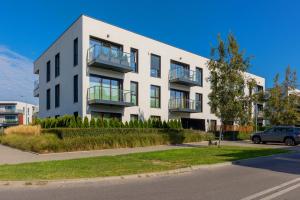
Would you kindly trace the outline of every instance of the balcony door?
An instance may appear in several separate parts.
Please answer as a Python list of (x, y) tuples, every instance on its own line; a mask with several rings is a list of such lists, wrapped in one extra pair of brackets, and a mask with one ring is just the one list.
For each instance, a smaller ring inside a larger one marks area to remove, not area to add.
[(189, 105), (189, 93), (185, 91), (175, 90), (176, 89), (171, 89), (170, 94), (171, 104), (174, 104), (171, 106), (174, 106), (178, 108), (187, 108), (189, 107), (188, 103)]
[(90, 78), (90, 85), (92, 89), (90, 91), (90, 98), (94, 97), (95, 99), (111, 101), (122, 101), (122, 82), (121, 80), (108, 78), (95, 75), (91, 75)]
[(190, 76), (189, 67), (189, 65), (175, 61), (171, 61), (171, 76), (174, 78), (187, 78), (187, 80)]

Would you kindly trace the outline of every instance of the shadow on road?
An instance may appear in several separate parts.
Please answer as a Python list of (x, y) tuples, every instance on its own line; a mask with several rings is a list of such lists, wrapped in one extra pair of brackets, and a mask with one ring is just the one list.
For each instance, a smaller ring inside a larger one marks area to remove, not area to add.
[[(256, 158), (238, 161), (234, 162), (234, 166), (235, 165), (246, 167), (256, 168), (273, 171), (278, 172), (291, 174), (300, 175), (300, 148), (299, 146), (297, 147), (286, 147), (284, 148), (293, 151), (292, 153), (282, 154), (265, 157)], [(233, 155), (228, 154), (223, 156), (232, 156), (236, 158), (242, 157), (238, 153), (236, 154), (231, 154)], [(252, 151), (248, 153), (254, 155), (260, 152), (254, 152)], [(266, 150), (258, 150), (261, 151), (268, 151)], [(243, 154), (245, 153), (244, 151)]]

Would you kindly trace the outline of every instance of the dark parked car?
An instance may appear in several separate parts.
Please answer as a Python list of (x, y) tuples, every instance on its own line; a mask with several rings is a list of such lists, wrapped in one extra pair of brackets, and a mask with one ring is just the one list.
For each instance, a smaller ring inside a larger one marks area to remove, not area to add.
[(255, 144), (271, 142), (285, 143), (286, 145), (291, 146), (295, 145), (300, 144), (300, 129), (299, 127), (289, 126), (276, 126), (274, 127), (262, 132), (258, 132), (253, 134), (251, 134), (251, 139)]

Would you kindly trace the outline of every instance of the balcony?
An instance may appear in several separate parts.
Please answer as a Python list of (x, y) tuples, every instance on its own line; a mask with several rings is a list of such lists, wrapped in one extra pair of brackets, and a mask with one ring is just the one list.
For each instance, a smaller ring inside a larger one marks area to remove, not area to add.
[(12, 114), (13, 115), (18, 114), (22, 114), (23, 112), (23, 110), (19, 109), (0, 109), (0, 115), (5, 115)]
[(0, 127), (5, 127), (9, 126), (18, 125), (19, 123), (19, 121), (17, 120), (10, 120), (6, 119), (8, 120), (0, 120)]
[(122, 90), (118, 88), (99, 86), (93, 86), (88, 89), (88, 103), (91, 105), (106, 105), (123, 107), (127, 107), (134, 106), (134, 105), (131, 101), (131, 91)]
[(169, 102), (169, 111), (172, 112), (179, 112), (190, 113), (194, 113), (201, 112), (201, 103), (202, 102), (188, 99), (182, 99), (178, 98), (180, 99), (170, 99)]
[(169, 75), (169, 82), (171, 83), (175, 83), (184, 85), (189, 86), (202, 86), (201, 79), (201, 78), (196, 76), (196, 72), (188, 69), (181, 68), (178, 68), (170, 70)]
[(33, 93), (34, 97), (39, 97), (39, 82), (40, 81), (36, 80), (34, 82), (34, 88)]
[(115, 71), (124, 73), (132, 71), (131, 64), (134, 60), (134, 55), (129, 54), (131, 53), (126, 53), (120, 50), (116, 49), (114, 49), (100, 45), (94, 45), (88, 49), (88, 56), (87, 61), (89, 66), (102, 68)]

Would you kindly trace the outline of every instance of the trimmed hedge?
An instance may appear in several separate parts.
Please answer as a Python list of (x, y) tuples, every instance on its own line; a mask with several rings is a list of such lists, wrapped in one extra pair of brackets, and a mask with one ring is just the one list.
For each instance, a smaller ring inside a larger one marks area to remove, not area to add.
[(143, 120), (135, 120), (123, 123), (122, 121), (116, 119), (104, 120), (97, 118), (93, 118), (90, 120), (86, 117), (83, 119), (80, 117), (75, 118), (75, 116), (69, 115), (65, 115), (57, 118), (53, 118), (37, 119), (35, 122), (36, 125), (41, 125), (42, 128), (47, 128), (45, 129), (52, 128), (161, 128), (165, 129), (166, 128), (181, 129), (182, 125), (180, 120), (167, 120), (169, 121), (152, 120), (150, 119), (142, 121)]
[(190, 142), (198, 142), (212, 139), (214, 138), (213, 134), (195, 131), (191, 130), (175, 129), (126, 129), (121, 132), (119, 131), (123, 129), (83, 129), (64, 128), (60, 129), (44, 129), (42, 135), (36, 136), (28, 136), (15, 134), (2, 136), (0, 138), (0, 143), (24, 150), (38, 152), (38, 153), (57, 152), (104, 149), (113, 148), (139, 147), (169, 144), (180, 144)]

